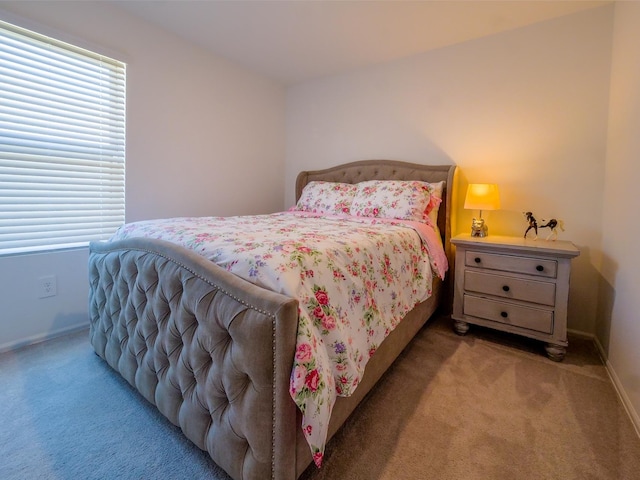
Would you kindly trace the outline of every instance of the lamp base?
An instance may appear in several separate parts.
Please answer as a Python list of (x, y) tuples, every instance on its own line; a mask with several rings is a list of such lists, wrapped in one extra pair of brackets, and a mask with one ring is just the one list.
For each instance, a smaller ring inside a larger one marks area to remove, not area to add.
[(471, 237), (484, 237), (488, 236), (488, 228), (483, 218), (478, 219), (474, 218), (472, 222), (471, 231)]

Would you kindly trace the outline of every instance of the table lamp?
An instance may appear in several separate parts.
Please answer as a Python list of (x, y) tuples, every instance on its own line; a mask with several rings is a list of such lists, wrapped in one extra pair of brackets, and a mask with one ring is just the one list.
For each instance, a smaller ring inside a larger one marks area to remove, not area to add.
[(488, 234), (488, 229), (482, 217), (482, 210), (496, 210), (500, 208), (500, 201), (498, 187), (496, 184), (469, 184), (466, 195), (464, 206), (465, 209), (470, 209), (479, 210), (479, 219), (473, 218), (471, 232), (471, 237), (486, 237)]

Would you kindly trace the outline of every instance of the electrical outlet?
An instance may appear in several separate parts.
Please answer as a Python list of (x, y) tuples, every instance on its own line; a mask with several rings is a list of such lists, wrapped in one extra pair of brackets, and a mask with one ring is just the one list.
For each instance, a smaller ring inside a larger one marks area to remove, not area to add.
[(41, 298), (49, 297), (57, 295), (57, 286), (56, 277), (53, 275), (48, 275), (37, 278), (37, 282), (38, 292), (38, 297)]

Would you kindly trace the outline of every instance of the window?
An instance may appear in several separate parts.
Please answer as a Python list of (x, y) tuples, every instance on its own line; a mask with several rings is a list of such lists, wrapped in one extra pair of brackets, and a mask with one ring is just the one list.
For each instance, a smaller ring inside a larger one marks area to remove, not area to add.
[(0, 21), (0, 255), (85, 246), (92, 240), (107, 239), (124, 221), (125, 151), (125, 64), (117, 61)]

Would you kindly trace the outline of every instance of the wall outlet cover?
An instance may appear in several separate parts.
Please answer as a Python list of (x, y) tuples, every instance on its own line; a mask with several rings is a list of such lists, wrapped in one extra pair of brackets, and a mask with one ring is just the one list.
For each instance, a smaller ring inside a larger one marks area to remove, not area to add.
[(57, 295), (57, 283), (55, 275), (48, 275), (37, 278), (38, 296), (40, 298), (44, 298), (53, 296)]

